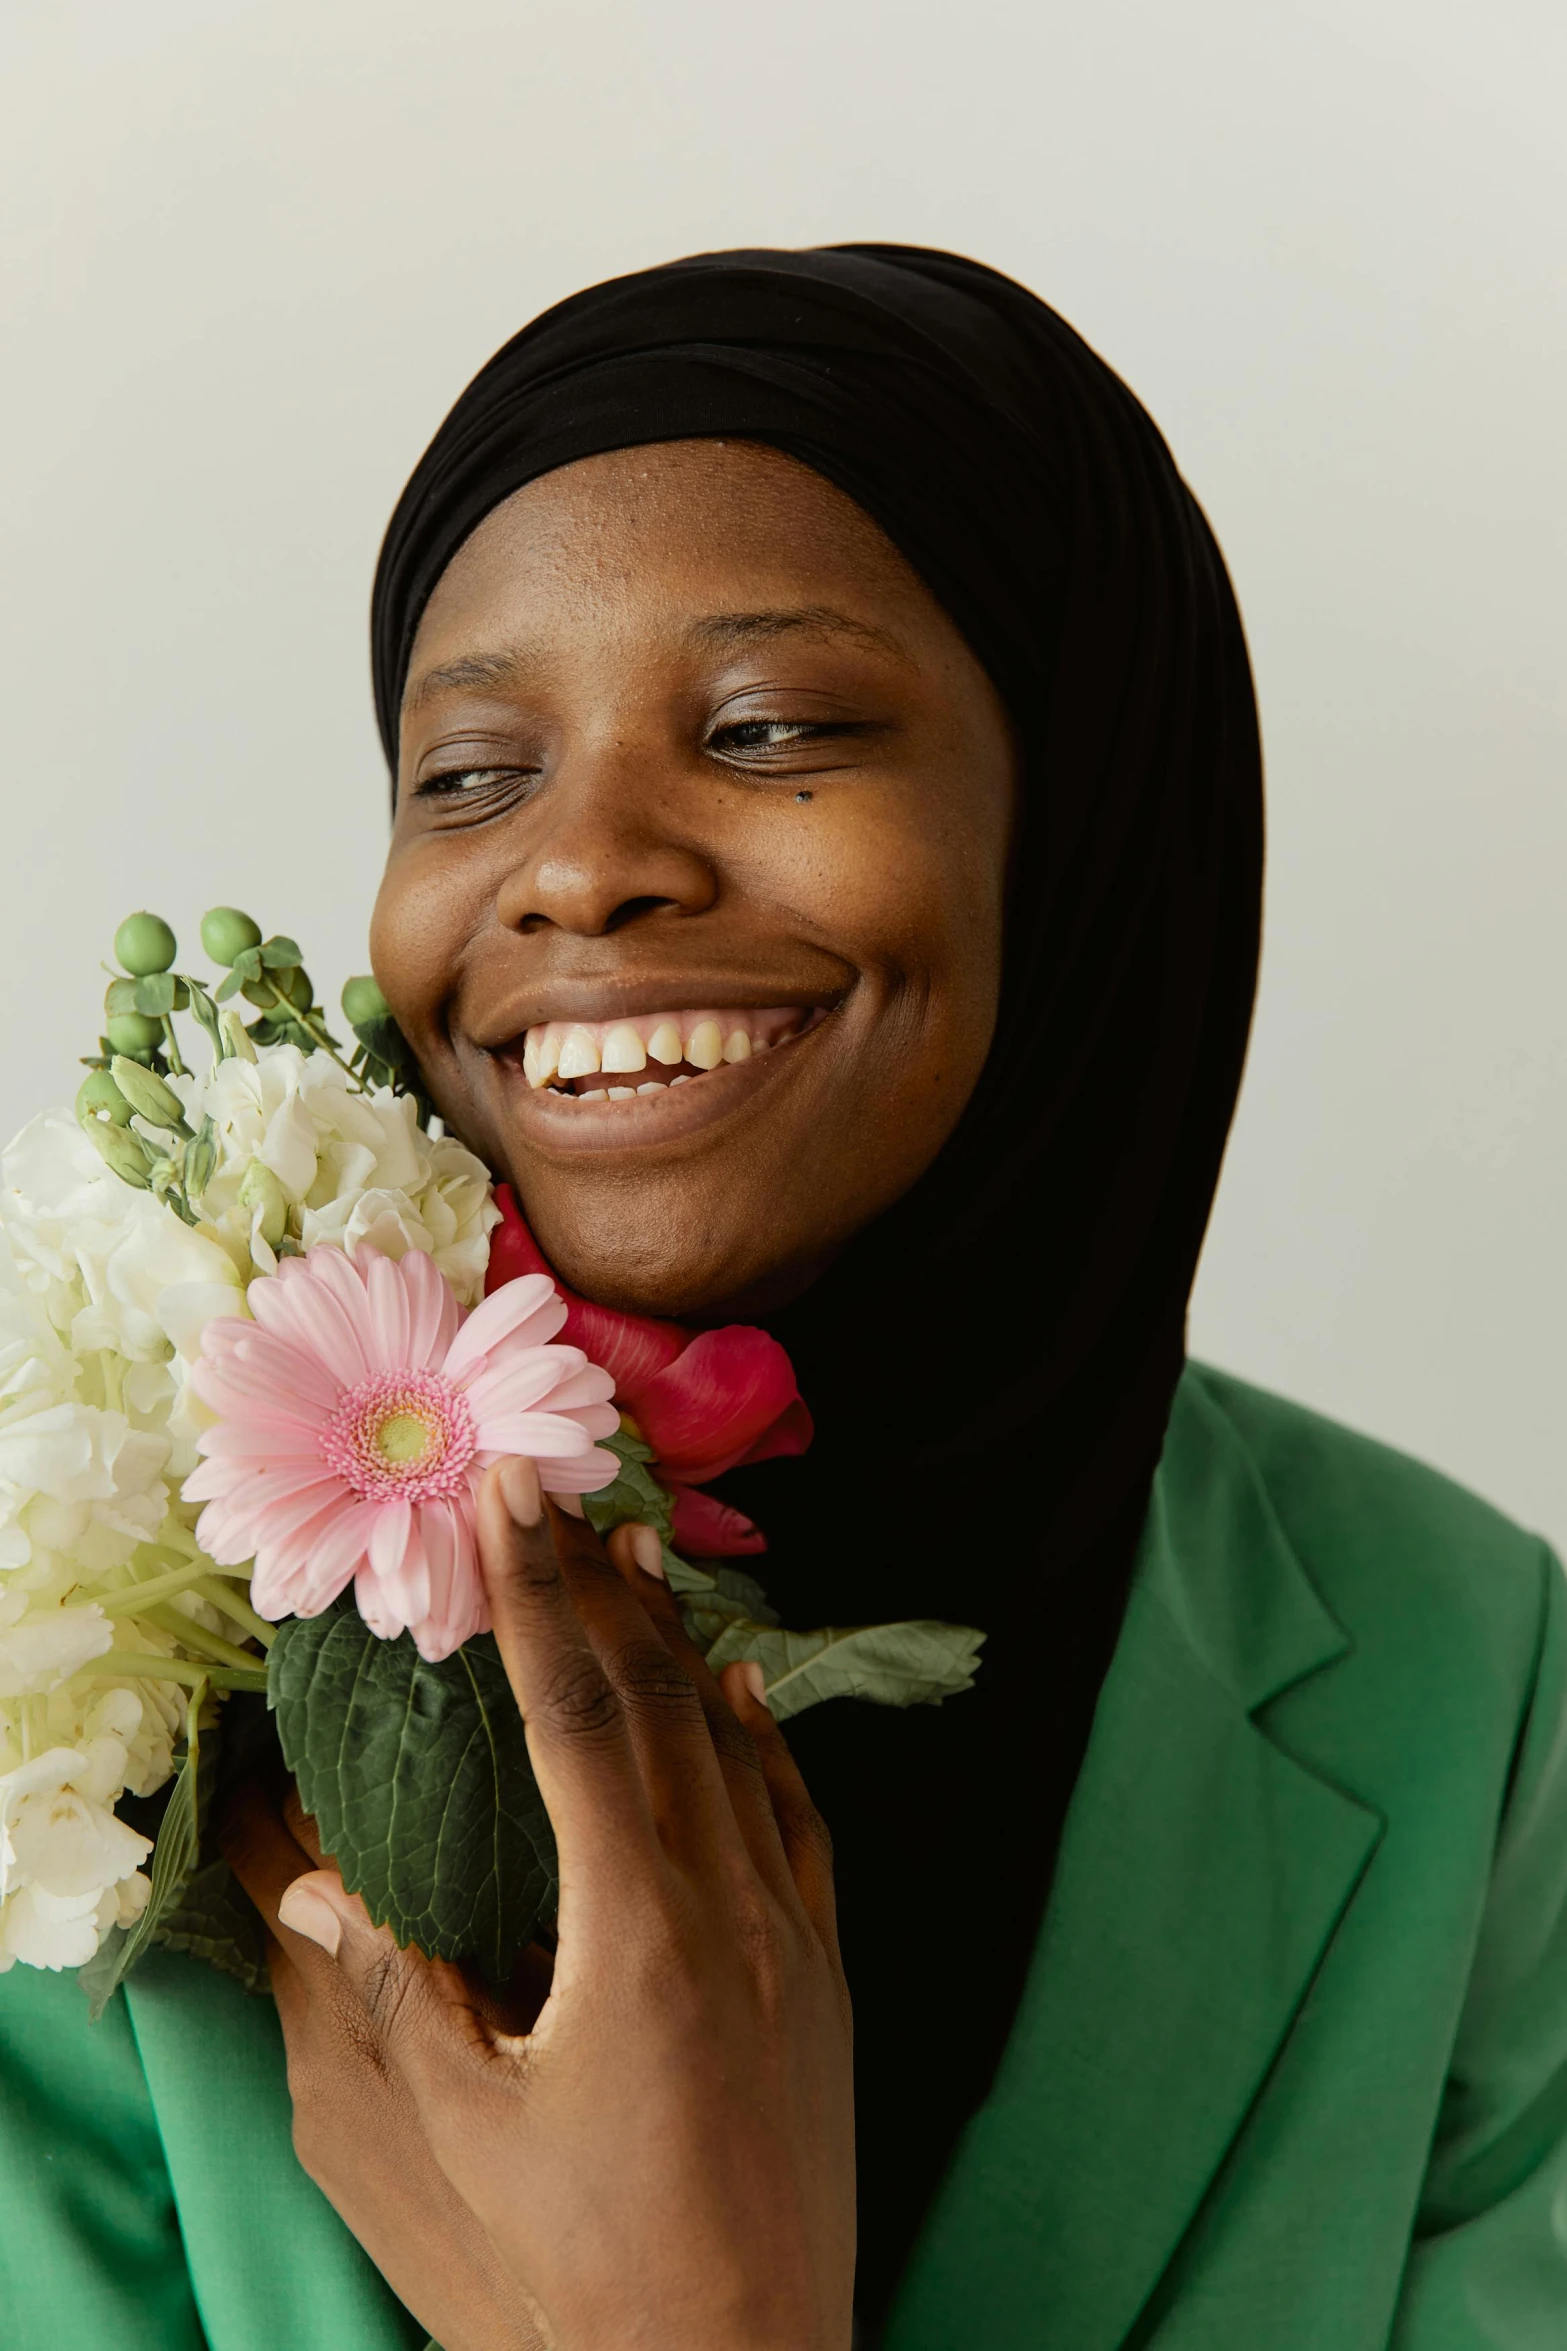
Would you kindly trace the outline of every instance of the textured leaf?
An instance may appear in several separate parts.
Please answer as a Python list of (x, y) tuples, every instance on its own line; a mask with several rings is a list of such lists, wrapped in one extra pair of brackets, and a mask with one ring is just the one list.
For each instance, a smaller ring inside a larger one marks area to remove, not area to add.
[(618, 1457), (622, 1466), (616, 1478), (606, 1486), (582, 1497), (585, 1516), (597, 1532), (604, 1535), (620, 1524), (635, 1521), (654, 1525), (667, 1546), (671, 1525), (672, 1500), (650, 1469), (653, 1458), (650, 1446), (622, 1429), (599, 1442)]
[(256, 949), (247, 952), (256, 957), (260, 967), (275, 970), (294, 969), (303, 963), (302, 953), (297, 943), (285, 935), (275, 935)]
[(666, 1572), (679, 1601), (682, 1618), (695, 1643), (706, 1653), (729, 1626), (743, 1622), (764, 1630), (776, 1627), (779, 1621), (756, 1580), (741, 1570), (722, 1564), (711, 1575), (692, 1567), (665, 1548)]
[(203, 1682), (192, 1692), (187, 1709), (185, 1748), (158, 1829), (150, 1873), (151, 1894), (144, 1912), (131, 1928), (115, 1927), (103, 1939), (94, 1958), (78, 1971), (78, 1979), (88, 1994), (90, 2021), (99, 2020), (110, 1998), (151, 1943), (162, 1917), (177, 1905), (196, 1865), (205, 1792), (198, 1717), (207, 1686)]
[(438, 1666), (425, 1662), (406, 1633), (392, 1642), (375, 1638), (346, 1598), (318, 1617), (287, 1620), (269, 1654), (268, 1687), (286, 1761), (348, 1888), (361, 1894), (374, 1920), (433, 1958), (472, 1958), (493, 1980), (502, 1981), (557, 1899), (554, 1838), (529, 1765), (522, 1723), (492, 1636), (479, 1636)]
[(167, 1016), (176, 1008), (176, 983), (173, 973), (165, 971), (138, 978), (134, 986), (134, 1008), (140, 1014), (151, 1017)]
[(762, 1665), (769, 1708), (780, 1722), (827, 1698), (849, 1696), (897, 1706), (940, 1702), (971, 1687), (984, 1635), (972, 1629), (923, 1620), (854, 1628), (826, 1628), (804, 1633), (742, 1621), (727, 1626), (707, 1654), (715, 1674), (732, 1661), (753, 1659)]
[(192, 1875), (179, 1899), (160, 1918), (151, 1937), (155, 1944), (200, 1958), (238, 1980), (251, 1994), (270, 1995), (262, 1920), (222, 1858), (212, 1861)]

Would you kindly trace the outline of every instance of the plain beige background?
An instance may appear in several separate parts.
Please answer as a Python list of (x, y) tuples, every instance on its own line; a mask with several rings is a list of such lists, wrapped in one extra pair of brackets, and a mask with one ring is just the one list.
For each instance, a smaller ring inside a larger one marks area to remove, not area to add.
[(323, 984), (359, 968), (385, 817), (363, 651), (366, 596), (378, 535), (407, 469), (463, 381), (530, 314), (588, 281), (704, 246), (880, 238), (956, 246), (1016, 274), (1063, 310), (1142, 394), (1215, 522), (1237, 582), (1256, 662), (1269, 766), (1271, 859), (1263, 992), (1245, 1094), (1193, 1312), (1195, 1349), (1420, 1453), (1567, 1541), (1567, 1250), (1563, 618), (1567, 23), (1554, 0), (943, 0), (795, 0), (781, 9), (710, 0), (422, 0), (0, 0), (0, 209), (4, 542), (0, 929), (4, 1126), (68, 1092), (96, 1029), (102, 955), (124, 910), (152, 903), (190, 935), (205, 903), (234, 899), (300, 937)]

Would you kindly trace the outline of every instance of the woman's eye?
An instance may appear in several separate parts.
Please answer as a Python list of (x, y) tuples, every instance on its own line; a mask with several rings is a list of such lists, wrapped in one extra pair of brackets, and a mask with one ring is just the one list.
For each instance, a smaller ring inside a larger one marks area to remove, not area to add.
[(844, 730), (816, 722), (758, 719), (728, 723), (717, 728), (709, 738), (709, 748), (727, 753), (787, 749), (798, 747)]
[(525, 781), (531, 771), (507, 767), (472, 766), (437, 772), (424, 779), (417, 787), (419, 796), (451, 802), (478, 799), (509, 785)]

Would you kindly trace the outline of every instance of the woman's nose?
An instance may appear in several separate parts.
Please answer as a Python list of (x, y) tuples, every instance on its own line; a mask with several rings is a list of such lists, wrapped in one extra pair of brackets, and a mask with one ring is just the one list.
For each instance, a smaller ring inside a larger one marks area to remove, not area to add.
[(584, 935), (603, 935), (649, 913), (696, 914), (713, 904), (719, 886), (715, 861), (676, 819), (685, 798), (656, 755), (618, 746), (595, 757), (578, 754), (550, 779), (528, 813), (525, 854), (506, 876), (497, 894), (496, 913), (503, 926), (524, 933), (549, 926)]

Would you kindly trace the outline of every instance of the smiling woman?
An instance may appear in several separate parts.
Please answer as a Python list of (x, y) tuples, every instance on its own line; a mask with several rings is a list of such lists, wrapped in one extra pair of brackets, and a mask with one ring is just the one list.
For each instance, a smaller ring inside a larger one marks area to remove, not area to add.
[[(469, 386), (414, 473), (383, 547), (372, 617), (377, 706), (396, 802), (372, 956), (435, 1106), (518, 1196), (491, 1271), (552, 1269), (585, 1326), (619, 1333), (622, 1401), (714, 1342), (676, 1326), (763, 1321), (746, 1344), (794, 1369), (703, 1506), (766, 1523), (772, 1592), (795, 1621), (964, 1616), (989, 1633), (977, 1686), (938, 1710), (823, 1706), (782, 1737), (751, 1667), (712, 1676), (682, 1626), (650, 1527), (595, 1534), (544, 1500), (535, 1463), (499, 1463), (478, 1499), (484, 1589), (561, 1856), (559, 1917), (502, 1990), (397, 1946), (346, 1893), (292, 1792), (251, 1787), (228, 1822), (228, 1851), (268, 1927), (277, 2019), (144, 1970), (91, 2048), (33, 1985), (0, 2001), (0, 2064), (30, 2120), (0, 2135), (13, 2237), (58, 2249), (21, 2301), (27, 2349), (114, 2326), (120, 2344), (375, 2351), (436, 2338), (446, 2351), (971, 2351), (1534, 2351), (1567, 2313), (1567, 1605), (1545, 1547), (1431, 1472), (1185, 1357), (1185, 1309), (1240, 1077), (1257, 959), (1262, 845), (1258, 736), (1242, 633), (1221, 556), (1157, 431), (1124, 386), (1043, 303), (977, 264), (901, 247), (709, 255), (587, 292), (523, 331)], [(246, 2127), (218, 2132), (201, 2101), (224, 2064)], [(104, 2144), (135, 2153), (135, 2181), (102, 2179)]]
[(515, 1175), (550, 1260), (575, 1284), (620, 1306), (721, 1319), (759, 1311), (800, 1290), (845, 1240), (907, 1191), (955, 1127), (991, 1047), (1000, 981), (1002, 887), (1014, 785), (1012, 736), (995, 687), (909, 563), (848, 497), (794, 459), (757, 445), (685, 440), (592, 456), (527, 485), (495, 509), (453, 559), (422, 614), (401, 715), (396, 828), (371, 941), (379, 978), (444, 1108), (493, 1164)]

